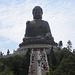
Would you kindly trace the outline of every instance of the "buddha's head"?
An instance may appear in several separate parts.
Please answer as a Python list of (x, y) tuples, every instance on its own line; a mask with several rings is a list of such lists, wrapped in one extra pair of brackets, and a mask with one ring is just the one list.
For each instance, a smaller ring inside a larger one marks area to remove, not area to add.
[(36, 8), (35, 6), (32, 12), (33, 16), (34, 19), (42, 19), (43, 11), (41, 7), (40, 6), (36, 6)]

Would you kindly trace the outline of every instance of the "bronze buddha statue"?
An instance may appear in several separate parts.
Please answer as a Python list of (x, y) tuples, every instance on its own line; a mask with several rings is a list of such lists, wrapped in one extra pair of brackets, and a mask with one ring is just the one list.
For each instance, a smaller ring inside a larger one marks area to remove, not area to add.
[(26, 28), (25, 35), (23, 39), (23, 42), (19, 45), (20, 47), (25, 45), (32, 44), (55, 44), (54, 39), (53, 39), (49, 25), (47, 21), (42, 20), (43, 11), (41, 7), (40, 6), (36, 6), (36, 8), (35, 6), (32, 12), (34, 21), (33, 19), (32, 21), (27, 21), (26, 24)]
[(33, 9), (32, 13), (33, 15), (33, 19), (35, 20), (31, 21), (27, 21), (26, 26), (26, 32), (25, 37), (35, 37), (40, 36), (45, 37), (47, 35), (45, 34), (50, 34), (51, 38), (52, 36), (49, 25), (47, 21), (42, 20), (43, 11), (41, 7), (37, 6)]

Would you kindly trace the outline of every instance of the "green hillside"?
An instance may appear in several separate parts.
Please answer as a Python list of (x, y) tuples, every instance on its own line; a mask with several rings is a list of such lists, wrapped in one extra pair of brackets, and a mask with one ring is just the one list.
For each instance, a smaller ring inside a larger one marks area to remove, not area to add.
[(66, 49), (61, 50), (57, 52), (54, 52), (53, 49), (51, 49), (50, 54), (48, 56), (48, 60), (50, 68), (50, 72), (46, 74), (49, 75), (75, 75), (75, 55), (68, 50)]
[(0, 75), (28, 75), (29, 66), (30, 60), (30, 52), (29, 50), (25, 56), (23, 56), (17, 55), (17, 56), (5, 58), (1, 58), (0, 61)]

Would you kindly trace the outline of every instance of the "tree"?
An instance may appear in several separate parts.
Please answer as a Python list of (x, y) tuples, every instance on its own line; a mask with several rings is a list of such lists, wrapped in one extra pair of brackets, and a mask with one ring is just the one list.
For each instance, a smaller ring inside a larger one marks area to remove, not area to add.
[(71, 47), (72, 49), (72, 44), (70, 40), (68, 40), (67, 44), (67, 48), (69, 51), (73, 51), (72, 50)]
[(53, 49), (53, 47), (51, 47), (49, 60), (50, 67), (54, 70), (56, 67), (57, 62)]
[(58, 47), (61, 49), (63, 45), (62, 41), (59, 41)]
[(75, 75), (75, 56), (69, 55), (68, 58), (64, 58), (61, 62), (59, 66), (53, 73), (53, 75)]
[(73, 53), (75, 54), (75, 49), (73, 49)]
[(6, 67), (4, 71), (2, 72), (0, 72), (0, 75), (15, 75), (13, 73), (10, 69)]
[(0, 72), (3, 72), (5, 68), (4, 64), (0, 62)]
[(65, 58), (68, 58), (69, 55), (74, 55), (74, 54), (65, 48), (65, 49), (59, 51), (55, 53), (57, 60), (58, 65), (59, 65), (61, 61)]
[[(50, 54), (48, 55), (49, 58), (49, 62), (50, 64), (49, 65), (50, 65), (50, 74), (48, 72), (47, 75), (75, 75), (75, 55), (71, 52), (65, 48), (63, 50), (60, 50), (56, 52), (53, 52), (53, 48), (51, 48)], [(53, 67), (54, 62), (51, 62), (54, 61), (54, 58), (53, 57), (55, 56), (55, 58), (58, 61), (55, 63), (56, 65), (55, 65), (55, 68)], [(50, 56), (49, 55), (50, 55)], [(51, 65), (52, 64), (52, 65)]]
[[(12, 74), (16, 75), (28, 75), (29, 66), (30, 62), (30, 54), (31, 50), (28, 50), (25, 56), (16, 55), (16, 56), (5, 58), (1, 58), (0, 60), (1, 64), (0, 62), (0, 69), (1, 67), (0, 71), (1, 71), (0, 75), (14, 75)], [(5, 66), (7, 66), (6, 70), (5, 67)], [(4, 73), (8, 72), (7, 73), (7, 74)], [(3, 66), (3, 64), (4, 64), (4, 65)], [(8, 68), (8, 69), (7, 70), (7, 68)], [(13, 72), (14, 73), (12, 73), (12, 72)]]

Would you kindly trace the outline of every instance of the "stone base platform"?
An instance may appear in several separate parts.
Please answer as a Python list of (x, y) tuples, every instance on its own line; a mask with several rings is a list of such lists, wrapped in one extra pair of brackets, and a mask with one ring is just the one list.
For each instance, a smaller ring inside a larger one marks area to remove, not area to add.
[(46, 53), (49, 53), (52, 46), (53, 46), (54, 50), (54, 51), (58, 51), (56, 46), (48, 44), (32, 44), (30, 45), (26, 45), (17, 49), (14, 53), (14, 54), (21, 55), (25, 55), (28, 49), (31, 49), (29, 50), (34, 49), (46, 49)]

